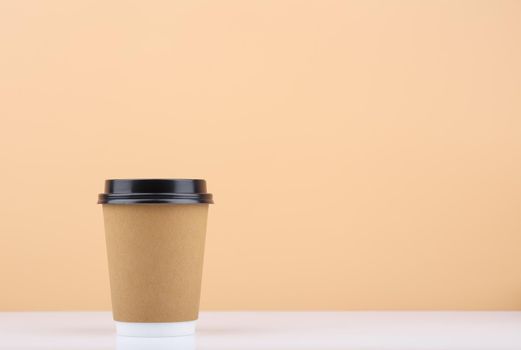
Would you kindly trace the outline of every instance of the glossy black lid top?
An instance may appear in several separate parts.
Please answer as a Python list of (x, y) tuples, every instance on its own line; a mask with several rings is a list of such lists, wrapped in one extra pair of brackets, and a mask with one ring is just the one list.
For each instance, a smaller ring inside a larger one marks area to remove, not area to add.
[(98, 204), (145, 204), (149, 203), (154, 204), (162, 203), (181, 204), (195, 204), (202, 203), (209, 204), (213, 203), (213, 199), (212, 194), (206, 192), (206, 181), (201, 179), (110, 179), (105, 181), (105, 193), (99, 194)]

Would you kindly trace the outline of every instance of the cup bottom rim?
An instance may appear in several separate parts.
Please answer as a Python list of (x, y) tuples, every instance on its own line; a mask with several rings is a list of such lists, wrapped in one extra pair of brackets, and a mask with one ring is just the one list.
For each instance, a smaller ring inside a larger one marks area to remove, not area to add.
[(171, 322), (149, 322), (145, 323), (139, 322), (131, 322), (115, 321), (116, 329), (117, 336), (138, 337), (170, 337), (191, 335), (195, 333), (196, 320), (191, 321)]

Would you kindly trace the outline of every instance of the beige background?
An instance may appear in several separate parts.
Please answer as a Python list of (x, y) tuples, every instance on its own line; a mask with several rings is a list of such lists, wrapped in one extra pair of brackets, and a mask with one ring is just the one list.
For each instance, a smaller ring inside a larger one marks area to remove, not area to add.
[(202, 309), (521, 309), (521, 1), (56, 1), (4, 1), (0, 3), (0, 155), (1, 159), (0, 244), (0, 310), (107, 310), (110, 306), (101, 208), (94, 203), (106, 177), (206, 177), (217, 204), (211, 208), (202, 300)]

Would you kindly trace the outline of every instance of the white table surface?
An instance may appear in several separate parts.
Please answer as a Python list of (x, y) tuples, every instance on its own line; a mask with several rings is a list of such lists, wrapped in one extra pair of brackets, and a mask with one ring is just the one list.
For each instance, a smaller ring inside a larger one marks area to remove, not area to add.
[(196, 336), (152, 339), (120, 337), (116, 336), (110, 312), (2, 312), (0, 316), (0, 349), (48, 349), (59, 350), (108, 349), (129, 350), (142, 349), (151, 350), (168, 349), (191, 350), (218, 350), (302, 349), (325, 350), (332, 349), (381, 350), (392, 349), (409, 350), (434, 349), (453, 350), (488, 349), (492, 350), (521, 349), (521, 312), (205, 312), (201, 313)]

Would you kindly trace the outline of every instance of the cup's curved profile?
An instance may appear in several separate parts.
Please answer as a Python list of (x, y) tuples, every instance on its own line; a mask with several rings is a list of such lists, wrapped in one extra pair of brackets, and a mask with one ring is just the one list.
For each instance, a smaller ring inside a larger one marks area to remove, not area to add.
[(103, 208), (113, 314), (118, 335), (126, 336), (162, 337), (193, 334), (198, 316), (208, 208), (212, 200), (211, 194), (207, 194), (204, 180), (107, 180), (105, 193), (100, 195), (100, 202)]

